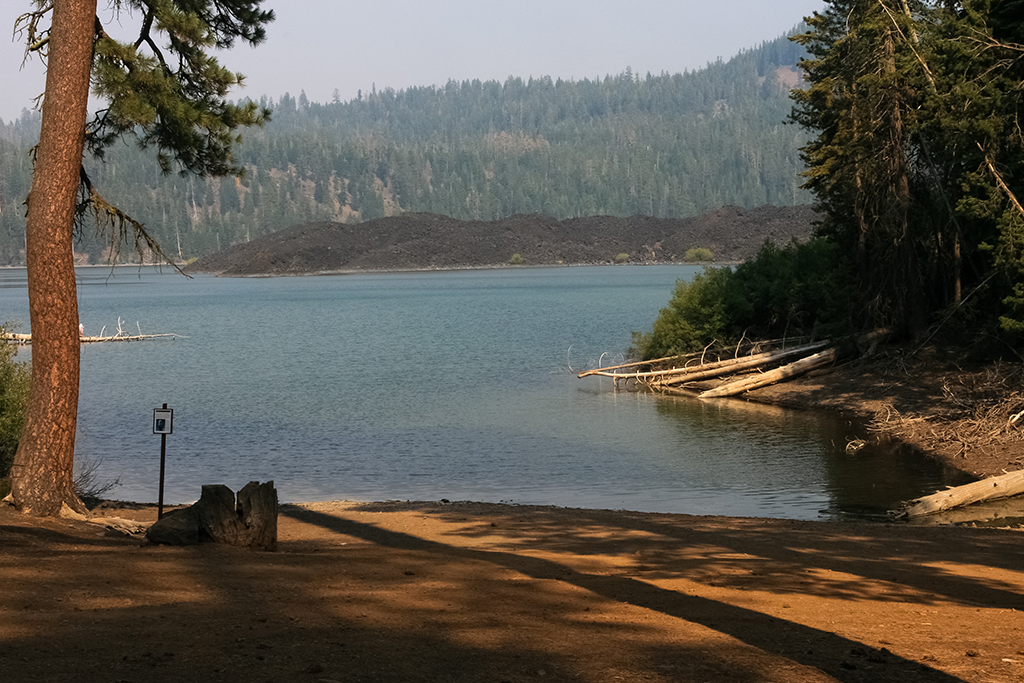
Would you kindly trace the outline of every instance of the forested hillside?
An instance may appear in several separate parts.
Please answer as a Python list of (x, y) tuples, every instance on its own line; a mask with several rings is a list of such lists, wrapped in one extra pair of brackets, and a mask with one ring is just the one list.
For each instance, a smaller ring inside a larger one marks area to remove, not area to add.
[[(272, 122), (263, 129), (245, 131), (237, 160), (249, 171), (246, 177), (202, 180), (162, 174), (154, 158), (127, 145), (108, 151), (105, 162), (89, 161), (89, 174), (103, 196), (146, 224), (170, 255), (184, 259), (201, 256), (300, 223), (312, 221), (358, 222), (409, 211), (436, 213), (462, 219), (491, 220), (522, 213), (542, 213), (558, 219), (589, 215), (686, 217), (726, 204), (748, 207), (807, 203), (797, 174), (803, 167), (798, 151), (808, 138), (798, 127), (784, 123), (791, 110), (790, 89), (801, 83), (796, 65), (805, 52), (800, 46), (782, 38), (691, 73), (638, 76), (630, 71), (596, 80), (554, 81), (548, 78), (450, 82), (441, 87), (372, 90), (349, 102), (311, 103), (302, 95), (263, 102), (274, 110)], [(30, 183), (29, 149), (35, 141), (39, 115), (27, 113), (19, 120), (0, 125), (0, 264), (21, 263), (25, 220), (22, 203)], [(86, 231), (76, 247), (83, 261), (105, 261), (104, 240)]]

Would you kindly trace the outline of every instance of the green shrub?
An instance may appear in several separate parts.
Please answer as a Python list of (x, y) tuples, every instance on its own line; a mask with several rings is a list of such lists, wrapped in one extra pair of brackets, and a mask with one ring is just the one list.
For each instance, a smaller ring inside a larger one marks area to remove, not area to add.
[(709, 249), (701, 247), (688, 249), (684, 255), (684, 261), (692, 263), (703, 263), (710, 262), (714, 260), (713, 254)]
[(736, 267), (733, 288), (733, 330), (749, 329), (750, 334), (760, 336), (780, 336), (784, 334), (812, 334), (828, 336), (845, 332), (856, 297), (857, 275), (849, 261), (841, 258), (840, 249), (833, 243), (817, 238), (802, 244), (794, 242), (781, 249), (766, 241), (755, 258)]
[(509, 265), (521, 265), (525, 263), (524, 257), (519, 253), (514, 253), (509, 260)]
[(709, 268), (689, 282), (681, 280), (677, 281), (673, 296), (666, 308), (662, 309), (649, 335), (634, 336), (634, 352), (642, 359), (670, 356), (700, 349), (713, 339), (720, 339), (724, 333), (727, 317), (726, 301), (728, 297), (725, 290), (733, 272), (727, 268)]
[[(27, 363), (15, 361), (17, 349), (15, 345), (0, 342), (0, 477), (6, 477), (9, 473), (14, 458), (24, 421), (30, 383), (30, 369)], [(6, 331), (1, 326), (0, 331)]]
[(619, 253), (615, 258), (616, 263), (624, 263), (628, 261), (630, 257), (628, 253)]
[(631, 355), (642, 360), (696, 351), (715, 341), (732, 345), (745, 334), (750, 338), (767, 338), (808, 334), (823, 336), (844, 333), (848, 326), (857, 278), (851, 266), (842, 260), (835, 245), (821, 240), (812, 240), (804, 244), (793, 243), (781, 249), (767, 241), (755, 258), (734, 268), (707, 268), (690, 282), (679, 281), (668, 306), (662, 310), (650, 333), (634, 333)]

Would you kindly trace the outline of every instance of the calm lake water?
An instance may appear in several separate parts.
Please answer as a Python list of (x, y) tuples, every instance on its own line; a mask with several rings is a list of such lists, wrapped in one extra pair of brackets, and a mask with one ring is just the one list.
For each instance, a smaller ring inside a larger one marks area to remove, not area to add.
[[(100, 461), (98, 476), (122, 481), (111, 498), (156, 501), (161, 438), (152, 434), (152, 410), (166, 402), (174, 411), (174, 433), (167, 438), (167, 502), (195, 501), (202, 483), (223, 483), (236, 489), (250, 480), (275, 480), (282, 501), (450, 499), (681, 513), (820, 519), (879, 515), (902, 500), (932, 492), (944, 484), (942, 471), (924, 460), (869, 447), (849, 456), (843, 446), (861, 432), (833, 416), (783, 410), (732, 400), (707, 402), (614, 391), (610, 379), (577, 379), (574, 372), (620, 360), (633, 330), (648, 329), (679, 278), (691, 278), (697, 269), (683, 266), (619, 266), (355, 275), (268, 279), (184, 278), (167, 270), (90, 268), (79, 270), (80, 317), (89, 335), (116, 329), (119, 317), (127, 331), (182, 334), (182, 339), (83, 346), (77, 458)], [(24, 269), (0, 269), (0, 321), (19, 321), (19, 331), (30, 331)]]

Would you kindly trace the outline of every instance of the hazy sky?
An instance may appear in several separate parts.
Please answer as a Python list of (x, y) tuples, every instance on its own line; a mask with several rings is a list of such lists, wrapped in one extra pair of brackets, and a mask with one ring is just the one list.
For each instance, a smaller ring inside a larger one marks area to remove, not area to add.
[[(824, 0), (601, 0), (384, 0), (353, 2), (330, 0), (265, 0), (264, 7), (275, 9), (277, 20), (268, 27), (268, 40), (257, 48), (239, 47), (220, 56), (223, 65), (247, 75), (246, 88), (235, 96), (297, 96), (303, 90), (311, 101), (328, 102), (336, 89), (343, 100), (353, 99), (359, 91), (446, 83), (448, 79), (504, 80), (509, 76), (581, 79), (621, 73), (628, 65), (636, 74), (690, 71), (785, 33), (807, 15), (824, 7)], [(37, 62), (20, 69), (24, 46), (10, 38), (15, 18), (29, 7), (29, 0), (3, 0), (0, 6), (0, 63), (4, 64), (0, 84), (0, 119), (15, 119), (43, 88), (44, 72)], [(99, 0), (100, 15), (111, 35), (134, 38), (111, 19), (106, 0)]]

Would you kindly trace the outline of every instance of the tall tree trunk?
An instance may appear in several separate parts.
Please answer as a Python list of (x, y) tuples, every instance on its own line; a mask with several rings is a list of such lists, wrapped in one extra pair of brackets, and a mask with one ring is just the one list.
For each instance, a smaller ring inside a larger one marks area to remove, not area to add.
[(40, 139), (28, 204), (26, 235), (26, 253), (32, 344), (32, 385), (24, 428), (12, 470), (12, 491), (16, 505), (26, 513), (43, 516), (58, 515), (64, 502), (77, 511), (85, 511), (73, 488), (73, 465), (79, 389), (80, 352), (73, 247), (73, 226), (82, 157), (95, 29), (96, 0), (55, 0), (51, 27), (45, 97), (43, 102)]
[(924, 318), (925, 306), (921, 291), (920, 271), (916, 251), (915, 238), (910, 221), (911, 198), (907, 154), (906, 128), (903, 113), (906, 106), (901, 91), (896, 63), (896, 42), (898, 37), (894, 28), (888, 28), (884, 34), (885, 73), (891, 78), (888, 87), (887, 137), (884, 156), (888, 164), (888, 182), (891, 188), (892, 212), (893, 216), (890, 231), (894, 242), (895, 252), (886, 264), (891, 289), (889, 293), (895, 309), (897, 326), (916, 338), (924, 330), (926, 322)]
[[(867, 219), (867, 192), (862, 161), (859, 151), (853, 161), (854, 169), (854, 183), (853, 210), (857, 228), (856, 258), (861, 281), (864, 285), (868, 285), (871, 273), (868, 242), (871, 229)], [(855, 78), (851, 85), (851, 95), (850, 114), (852, 122), (853, 138), (857, 142), (864, 134), (860, 111), (862, 105), (858, 99), (858, 88)]]

